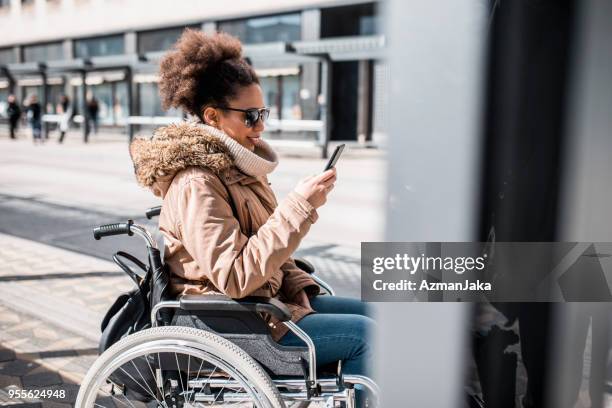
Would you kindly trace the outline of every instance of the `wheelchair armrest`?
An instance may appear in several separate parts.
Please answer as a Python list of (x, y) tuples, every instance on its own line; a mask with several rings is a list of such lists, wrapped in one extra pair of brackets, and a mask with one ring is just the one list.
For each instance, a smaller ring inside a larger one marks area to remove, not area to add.
[(302, 270), (310, 274), (312, 279), (329, 294), (332, 296), (335, 296), (335, 292), (331, 286), (315, 274), (315, 268), (313, 264), (302, 258), (294, 258), (295, 264)]
[(294, 261), (297, 266), (304, 271), (310, 274), (314, 274), (315, 272), (315, 268), (313, 264), (302, 258), (294, 258)]
[(275, 298), (259, 297), (253, 296), (240, 299), (233, 299), (224, 295), (184, 295), (179, 300), (180, 309), (188, 311), (220, 311), (243, 312), (262, 312), (271, 315), (281, 321), (287, 321), (291, 320), (291, 313), (287, 306)]

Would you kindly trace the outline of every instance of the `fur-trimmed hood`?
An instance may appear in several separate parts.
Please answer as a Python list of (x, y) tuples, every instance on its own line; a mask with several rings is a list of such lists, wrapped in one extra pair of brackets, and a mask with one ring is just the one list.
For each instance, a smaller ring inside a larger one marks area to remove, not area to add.
[(207, 168), (218, 174), (222, 173), (233, 166), (233, 159), (226, 145), (217, 137), (208, 132), (206, 128), (190, 122), (183, 122), (159, 128), (150, 139), (138, 138), (131, 143), (129, 149), (132, 160), (137, 181), (141, 186), (150, 188), (156, 196), (164, 197), (175, 175), (182, 170), (194, 166)]

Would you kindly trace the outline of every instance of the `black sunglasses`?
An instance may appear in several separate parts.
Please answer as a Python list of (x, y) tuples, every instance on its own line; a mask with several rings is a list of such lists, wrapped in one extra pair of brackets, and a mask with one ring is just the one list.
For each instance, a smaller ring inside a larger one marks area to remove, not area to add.
[(219, 109), (242, 112), (245, 113), (245, 119), (244, 123), (248, 128), (253, 127), (260, 119), (264, 124), (269, 116), (270, 112), (270, 108), (257, 108), (241, 109), (233, 108), (225, 106), (217, 106), (218, 110)]

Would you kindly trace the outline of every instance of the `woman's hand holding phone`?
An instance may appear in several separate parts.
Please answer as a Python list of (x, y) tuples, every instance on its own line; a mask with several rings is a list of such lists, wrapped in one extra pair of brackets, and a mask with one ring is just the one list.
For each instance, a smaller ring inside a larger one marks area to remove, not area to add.
[(304, 197), (314, 208), (318, 208), (325, 204), (329, 192), (334, 188), (334, 184), (336, 180), (336, 168), (331, 168), (318, 175), (306, 177), (299, 182), (294, 191)]

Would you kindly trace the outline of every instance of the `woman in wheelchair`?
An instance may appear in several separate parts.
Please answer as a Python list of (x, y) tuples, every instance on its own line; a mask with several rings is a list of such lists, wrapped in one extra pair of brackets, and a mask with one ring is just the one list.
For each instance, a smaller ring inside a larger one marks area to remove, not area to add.
[[(367, 375), (371, 356), (369, 337), (374, 325), (360, 300), (321, 295), (319, 286), (308, 273), (299, 268), (291, 256), (318, 217), (317, 209), (324, 204), (336, 181), (336, 169), (302, 179), (288, 196), (278, 203), (266, 177), (279, 165), (277, 155), (261, 137), (270, 110), (265, 105), (257, 74), (241, 54), (241, 43), (227, 34), (206, 35), (199, 31), (187, 30), (173, 48), (163, 59), (160, 68), (160, 93), (164, 107), (180, 108), (191, 115), (192, 120), (158, 129), (150, 140), (137, 139), (129, 146), (138, 182), (164, 200), (158, 226), (165, 239), (164, 261), (171, 273), (171, 289), (177, 295), (202, 294), (221, 294), (235, 299), (256, 296), (278, 299), (291, 311), (291, 320), (311, 338), (315, 346), (318, 368), (341, 360), (344, 374)], [(282, 346), (303, 346), (304, 342), (275, 317), (268, 315), (266, 319), (272, 338)]]

